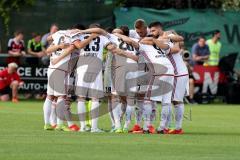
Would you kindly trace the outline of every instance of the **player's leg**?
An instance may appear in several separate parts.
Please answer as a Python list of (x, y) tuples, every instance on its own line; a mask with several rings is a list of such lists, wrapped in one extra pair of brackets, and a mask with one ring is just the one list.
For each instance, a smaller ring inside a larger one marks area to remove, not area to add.
[(143, 127), (143, 133), (150, 133), (149, 128), (150, 124), (150, 120), (152, 119), (150, 119), (152, 111), (152, 103), (150, 99), (149, 101), (147, 100), (144, 101), (143, 110), (143, 122), (144, 120)]
[(56, 105), (56, 100), (58, 99), (54, 99), (52, 102), (51, 109), (50, 119), (50, 123), (53, 128), (56, 128), (57, 124), (57, 120)]
[(10, 85), (10, 87), (12, 91), (12, 102), (16, 102), (14, 103), (18, 102), (18, 92), (19, 82), (17, 81), (13, 81)]
[(44, 121), (44, 130), (53, 130), (53, 128), (50, 124), (52, 123), (50, 123), (51, 111), (52, 103), (54, 100), (54, 96), (52, 95), (47, 95), (47, 96), (43, 105), (43, 109)]
[(172, 96), (174, 77), (172, 76), (162, 76), (158, 79), (160, 79), (160, 86), (163, 95), (161, 96), (162, 98), (161, 102), (162, 104), (161, 117), (159, 126), (157, 130), (157, 133), (161, 134), (165, 134), (168, 133), (169, 129), (168, 128), (169, 122), (171, 115), (172, 103)]
[(112, 99), (112, 103), (113, 109), (112, 107), (113, 111), (112, 109), (114, 119), (115, 129), (114, 128), (115, 132), (120, 133), (122, 133), (121, 120), (122, 110), (121, 106), (122, 108), (122, 103), (119, 96), (114, 95)]
[(99, 101), (99, 99), (97, 98), (92, 98), (92, 103), (90, 115), (91, 115), (91, 131), (92, 133), (97, 132), (104, 132), (98, 128), (98, 124), (99, 112), (99, 104), (100, 106)]
[(176, 86), (175, 94), (173, 96), (174, 111), (175, 117), (175, 130), (170, 131), (169, 133), (172, 134), (182, 134), (183, 132), (182, 127), (182, 123), (184, 115), (184, 105), (183, 100), (186, 92), (187, 94), (188, 92), (188, 89), (187, 91), (185, 90), (190, 88), (187, 86), (189, 85), (189, 81), (188, 76), (183, 76), (181, 77), (177, 77)]
[(10, 98), (9, 93), (10, 95), (10, 88), (8, 87), (6, 87), (0, 90), (0, 101), (8, 101)]

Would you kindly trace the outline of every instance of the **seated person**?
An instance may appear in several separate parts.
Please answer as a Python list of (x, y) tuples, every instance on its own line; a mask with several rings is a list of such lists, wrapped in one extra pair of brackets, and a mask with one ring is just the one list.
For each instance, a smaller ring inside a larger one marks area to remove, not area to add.
[(10, 56), (7, 60), (8, 63), (14, 62), (18, 64), (19, 64), (19, 57), (20, 57), (26, 54), (24, 50), (25, 50), (24, 43), (23, 37), (24, 38), (23, 32), (19, 31), (17, 31), (14, 33), (15, 37), (10, 39), (9, 38), (8, 45), (8, 53), (11, 57)]
[(27, 50), (29, 55), (31, 55), (37, 58), (31, 58), (27, 59), (27, 62), (31, 64), (38, 65), (39, 65), (39, 58), (43, 58), (41, 57), (45, 56), (45, 50), (42, 44), (41, 43), (41, 35), (38, 33), (34, 33), (33, 35), (33, 39), (29, 40), (28, 43), (28, 47), (27, 45), (28, 50)]
[(204, 37), (200, 37), (198, 40), (198, 42), (193, 45), (192, 50), (192, 59), (194, 63), (194, 65), (203, 65), (205, 61), (206, 62), (207, 62), (209, 58), (210, 53), (209, 48), (205, 41), (205, 38)]
[(15, 63), (13, 62), (8, 64), (8, 67), (0, 71), (0, 101), (8, 101), (10, 96), (10, 91), (12, 91), (12, 102), (16, 103), (17, 101), (18, 103), (18, 90), (19, 86), (23, 85), (23, 81), (21, 81), (20, 77), (17, 72), (18, 65)]

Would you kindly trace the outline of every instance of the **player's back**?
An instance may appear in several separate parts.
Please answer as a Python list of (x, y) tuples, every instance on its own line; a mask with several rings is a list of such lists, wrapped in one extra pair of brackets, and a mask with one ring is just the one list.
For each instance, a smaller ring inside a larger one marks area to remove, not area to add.
[[(103, 63), (103, 52), (104, 48), (111, 42), (104, 36), (100, 35), (92, 40), (89, 44), (82, 49), (80, 50), (79, 54), (78, 69), (90, 72), (97, 73), (101, 71), (103, 66), (102, 61)], [(88, 34), (84, 34), (79, 37), (80, 41), (82, 41), (86, 39), (91, 35)]]
[[(128, 44), (122, 40), (122, 39), (118, 37), (113, 34), (111, 34), (110, 41), (115, 44), (118, 48), (134, 55), (138, 54), (137, 53), (137, 51), (132, 45)], [(129, 58), (124, 57), (119, 55), (113, 55), (113, 64), (115, 67), (122, 66), (127, 65), (125, 64), (134, 63), (134, 64), (137, 63), (133, 60)], [(132, 38), (131, 38), (132, 40), (137, 41), (139, 40)]]
[(140, 49), (139, 47), (140, 52), (147, 62), (148, 67), (150, 71), (155, 73), (156, 74), (173, 74), (173, 67), (170, 61), (167, 56), (168, 53), (169, 55), (170, 49), (165, 50), (160, 48), (155, 45), (152, 45), (140, 44)]

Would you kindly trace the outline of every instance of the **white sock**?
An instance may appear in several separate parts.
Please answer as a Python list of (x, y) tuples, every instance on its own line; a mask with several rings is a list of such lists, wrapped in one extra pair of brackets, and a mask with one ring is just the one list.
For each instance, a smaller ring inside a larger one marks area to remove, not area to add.
[(143, 108), (143, 117), (144, 121), (143, 130), (148, 130), (148, 126), (150, 125), (150, 118), (152, 111), (152, 106), (151, 102), (145, 101)]
[(161, 130), (165, 129), (166, 127), (167, 129), (167, 122), (169, 114), (169, 107), (171, 107), (171, 103), (169, 104), (162, 104), (162, 108), (161, 115), (160, 125), (158, 129)]
[(64, 120), (65, 120), (66, 108), (65, 103), (65, 99), (61, 98), (58, 98), (56, 104), (57, 121), (57, 125), (62, 125)]
[(56, 109), (56, 103), (54, 102), (52, 102), (51, 109), (50, 121), (52, 126), (56, 125), (57, 124), (57, 120)]
[(66, 113), (65, 117), (67, 121), (68, 127), (70, 127), (74, 124), (72, 120), (72, 115), (70, 105), (70, 103), (66, 103), (65, 105), (66, 109)]
[(184, 113), (184, 104), (182, 103), (180, 104), (178, 104), (174, 106), (175, 108), (175, 127), (178, 131), (178, 129), (182, 129), (182, 124)]
[(121, 118), (122, 108), (121, 110), (122, 103), (118, 103), (116, 102), (113, 104), (117, 106), (114, 106), (113, 111), (114, 118), (115, 126), (116, 129), (120, 129), (121, 127)]
[(112, 101), (110, 100), (108, 100), (108, 109), (111, 122), (112, 127), (115, 127), (114, 118), (112, 110)]
[(91, 122), (91, 130), (94, 130), (98, 128), (98, 124), (99, 110), (99, 101), (92, 101), (91, 113), (91, 117), (92, 121)]
[(77, 112), (79, 116), (81, 130), (84, 130), (85, 128), (86, 113), (85, 102), (86, 101), (78, 101), (77, 110)]
[(157, 102), (156, 101), (152, 101), (152, 111), (150, 119), (150, 123), (153, 125), (155, 120), (156, 120), (157, 104)]
[(172, 104), (170, 108), (169, 106), (169, 113), (167, 118), (166, 127), (166, 128), (170, 128), (170, 127), (172, 120)]
[(44, 123), (46, 124), (50, 124), (50, 120), (51, 112), (52, 101), (50, 99), (46, 98), (43, 106), (44, 119)]
[(131, 122), (131, 117), (134, 110), (134, 106), (127, 105), (125, 115), (125, 121), (124, 128), (128, 129), (129, 126)]
[(142, 113), (144, 102), (143, 100), (139, 100), (137, 103), (138, 106), (137, 107), (135, 110), (135, 114), (136, 124), (141, 125), (142, 119)]

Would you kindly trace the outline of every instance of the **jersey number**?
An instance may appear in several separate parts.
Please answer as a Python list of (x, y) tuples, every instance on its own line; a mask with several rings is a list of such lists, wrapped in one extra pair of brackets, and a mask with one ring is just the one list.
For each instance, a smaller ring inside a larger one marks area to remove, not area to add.
[(157, 46), (156, 45), (155, 43), (153, 46), (157, 51), (158, 53), (159, 54), (163, 56), (165, 56), (165, 54), (162, 50), (162, 49)]
[[(84, 51), (97, 51), (95, 52), (99, 51), (100, 47), (100, 37), (97, 37), (93, 39), (94, 45), (91, 46), (91, 49), (89, 43), (84, 49)], [(84, 39), (86, 39), (90, 36), (85, 36)]]
[(126, 51), (126, 50), (130, 51), (134, 51), (134, 47), (132, 45), (128, 44), (121, 39), (119, 37), (118, 40), (120, 42), (119, 47), (121, 49)]

